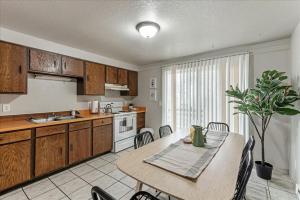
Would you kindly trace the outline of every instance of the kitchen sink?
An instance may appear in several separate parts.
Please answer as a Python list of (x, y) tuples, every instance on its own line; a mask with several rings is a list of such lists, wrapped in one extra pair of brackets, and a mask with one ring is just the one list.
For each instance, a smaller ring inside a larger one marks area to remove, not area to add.
[(55, 117), (41, 118), (32, 118), (28, 121), (35, 123), (45, 123), (53, 121), (60, 121), (74, 119), (79, 118), (83, 118), (79, 116), (53, 116)]

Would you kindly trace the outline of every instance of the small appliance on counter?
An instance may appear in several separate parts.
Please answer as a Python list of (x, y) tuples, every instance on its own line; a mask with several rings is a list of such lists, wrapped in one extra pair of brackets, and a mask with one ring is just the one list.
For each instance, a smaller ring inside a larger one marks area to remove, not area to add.
[(99, 101), (98, 100), (94, 100), (90, 102), (89, 103), (89, 107), (90, 113), (94, 114), (99, 113)]

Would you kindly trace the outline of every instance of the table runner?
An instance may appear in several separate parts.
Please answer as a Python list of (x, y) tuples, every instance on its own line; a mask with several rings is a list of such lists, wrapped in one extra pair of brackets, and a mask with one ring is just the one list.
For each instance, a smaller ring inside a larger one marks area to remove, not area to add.
[(196, 147), (191, 144), (185, 144), (182, 139), (176, 142), (177, 143), (170, 144), (167, 148), (160, 152), (145, 159), (144, 158), (144, 162), (148, 163), (174, 173), (181, 176), (194, 180), (198, 178), (198, 177), (208, 165), (219, 149), (224, 142), (228, 134), (225, 132), (211, 131), (207, 133), (207, 143), (205, 143), (205, 147)]

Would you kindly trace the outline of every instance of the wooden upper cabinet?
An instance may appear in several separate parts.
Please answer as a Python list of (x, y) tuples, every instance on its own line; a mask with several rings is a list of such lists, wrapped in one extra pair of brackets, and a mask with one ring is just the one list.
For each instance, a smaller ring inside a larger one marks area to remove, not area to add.
[(27, 92), (27, 70), (28, 66), (27, 57), (27, 49), (24, 47), (8, 43), (2, 42), (0, 42), (0, 93), (22, 93), (26, 94)]
[(65, 56), (62, 56), (62, 74), (67, 76), (82, 77), (83, 77), (84, 69), (84, 62), (81, 60)]
[(35, 49), (30, 49), (30, 71), (37, 72), (53, 74), (61, 74), (61, 55), (44, 51)]
[(110, 66), (106, 66), (106, 83), (113, 84), (117, 84), (118, 82), (118, 68)]
[(84, 79), (82, 80), (78, 80), (78, 88), (77, 90), (78, 94), (83, 95), (104, 95), (105, 93), (105, 66), (101, 64), (86, 62), (85, 65), (85, 72)]
[(29, 180), (31, 177), (31, 163), (30, 165), (31, 157), (31, 131), (29, 130), (22, 131), (6, 133), (1, 134), (2, 139), (1, 137), (0, 154), (0, 192), (6, 189)]
[(128, 83), (128, 71), (125, 69), (118, 69), (118, 84), (123, 85), (127, 85)]
[(138, 72), (134, 71), (128, 71), (128, 85), (129, 91), (121, 91), (121, 95), (124, 96), (138, 96)]

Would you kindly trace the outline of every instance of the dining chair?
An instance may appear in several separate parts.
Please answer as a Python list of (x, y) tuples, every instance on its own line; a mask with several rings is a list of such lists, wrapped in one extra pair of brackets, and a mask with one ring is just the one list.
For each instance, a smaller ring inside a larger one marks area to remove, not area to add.
[(206, 134), (209, 131), (223, 131), (230, 132), (229, 125), (225, 123), (219, 122), (209, 122), (207, 126), (207, 129)]
[(142, 132), (137, 134), (136, 135), (134, 139), (134, 148), (136, 149), (141, 147), (145, 145), (154, 141), (154, 138), (151, 132), (147, 131), (144, 131), (146, 132)]
[(164, 137), (173, 133), (172, 128), (168, 125), (164, 125), (166, 126), (162, 126), (159, 128), (159, 132), (160, 138)]
[(244, 159), (246, 155), (249, 150), (252, 151), (253, 151), (255, 145), (255, 141), (254, 136), (251, 136), (248, 140), (243, 150), (241, 160), (242, 160)]
[(241, 200), (245, 199), (246, 189), (247, 184), (251, 175), (251, 174), (253, 167), (253, 158), (252, 151), (248, 151), (246, 155), (244, 160), (242, 161), (241, 166), (239, 170), (235, 191), (234, 195), (233, 200)]
[[(134, 139), (134, 148), (136, 149), (141, 147), (145, 145), (154, 141), (154, 138), (151, 132), (147, 131), (143, 132), (141, 132), (136, 135)], [(156, 190), (156, 192), (159, 192), (156, 194), (156, 198), (157, 197), (162, 193)], [(171, 198), (169, 195), (168, 198), (170, 200)], [(170, 125), (169, 127), (172, 132)]]
[[(94, 186), (91, 190), (92, 199), (95, 200), (116, 200), (116, 199), (100, 188), (96, 186)], [(141, 192), (138, 192), (131, 197), (130, 200), (160, 200), (158, 199), (149, 193), (144, 191), (139, 191)]]

